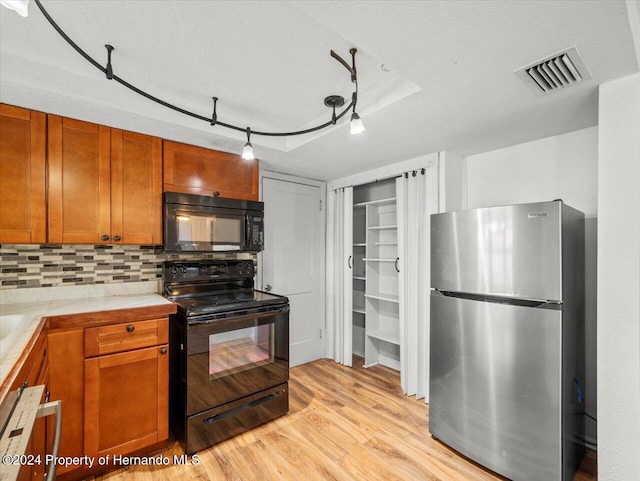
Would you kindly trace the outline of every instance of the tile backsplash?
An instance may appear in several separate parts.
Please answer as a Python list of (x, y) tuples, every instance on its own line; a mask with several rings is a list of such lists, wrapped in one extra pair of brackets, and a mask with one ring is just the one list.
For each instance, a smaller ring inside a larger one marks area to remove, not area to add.
[(10, 245), (2, 244), (0, 248), (0, 288), (49, 287), (86, 284), (101, 284), (121, 282), (134, 282), (156, 280), (162, 277), (162, 263), (165, 257), (161, 249), (154, 246), (72, 245)]
[(38, 245), (17, 245), (1, 244), (0, 249), (0, 289), (8, 289), (38, 287), (52, 287), (73, 285), (104, 284), (160, 280), (162, 276), (162, 263), (167, 260), (203, 258), (252, 258), (256, 261), (254, 254), (219, 254), (183, 255), (165, 254), (162, 246), (102, 245), (62, 245), (58, 244)]

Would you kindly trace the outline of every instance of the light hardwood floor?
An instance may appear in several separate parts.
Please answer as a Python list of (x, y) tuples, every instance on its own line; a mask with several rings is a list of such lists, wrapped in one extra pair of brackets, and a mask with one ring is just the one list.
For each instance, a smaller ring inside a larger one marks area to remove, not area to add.
[[(149, 480), (218, 481), (228, 480), (257, 481), (303, 481), (350, 480), (383, 481), (466, 480), (503, 480), (431, 438), (428, 431), (428, 405), (401, 394), (398, 372), (382, 367), (363, 369), (360, 357), (353, 368), (344, 367), (326, 359), (293, 368), (290, 381), (290, 411), (288, 415), (199, 453), (200, 464), (173, 464), (166, 466), (134, 466), (118, 470), (96, 478), (100, 481), (145, 481)], [(575, 481), (592, 481), (597, 479), (595, 454), (590, 450)], [(179, 444), (173, 440), (162, 456), (172, 457), (183, 453)]]

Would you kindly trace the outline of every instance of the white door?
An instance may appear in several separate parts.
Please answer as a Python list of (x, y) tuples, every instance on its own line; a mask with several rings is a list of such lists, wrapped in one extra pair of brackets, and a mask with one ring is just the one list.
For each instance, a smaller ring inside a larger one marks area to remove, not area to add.
[(321, 206), (321, 189), (319, 185), (311, 185), (278, 179), (262, 177), (262, 197), (265, 209), (265, 240), (261, 268), (261, 289), (287, 296), (290, 302), (290, 365), (294, 366), (318, 359), (323, 355), (321, 335), (324, 327), (324, 281), (323, 258), (325, 245)]

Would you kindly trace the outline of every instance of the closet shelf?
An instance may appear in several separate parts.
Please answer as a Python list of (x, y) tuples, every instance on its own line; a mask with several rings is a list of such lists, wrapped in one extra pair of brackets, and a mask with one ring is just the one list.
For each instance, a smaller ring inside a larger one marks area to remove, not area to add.
[(399, 244), (396, 242), (375, 242), (375, 245), (380, 246), (386, 245), (393, 246), (393, 245), (397, 246)]
[(399, 335), (394, 333), (386, 332), (378, 330), (378, 331), (369, 332), (367, 335), (371, 338), (376, 339), (397, 345), (400, 345)]
[(369, 226), (368, 229), (371, 230), (393, 230), (397, 229), (397, 225), (384, 225), (382, 226)]
[(364, 297), (368, 298), (381, 300), (389, 302), (398, 303), (399, 303), (399, 297), (396, 295), (385, 294), (369, 293), (365, 293)]
[(366, 247), (366, 243), (355, 243), (354, 242), (353, 247)]
[(356, 276), (351, 277), (356, 280), (365, 281), (366, 281), (366, 277)]
[(391, 197), (393, 198), (389, 198), (369, 201), (357, 203), (354, 204), (354, 207), (361, 207), (369, 205), (378, 205), (376, 206), (389, 205), (394, 204), (396, 201), (396, 197)]
[(363, 314), (363, 315), (366, 314), (365, 309), (364, 307), (353, 307), (352, 311), (356, 313)]

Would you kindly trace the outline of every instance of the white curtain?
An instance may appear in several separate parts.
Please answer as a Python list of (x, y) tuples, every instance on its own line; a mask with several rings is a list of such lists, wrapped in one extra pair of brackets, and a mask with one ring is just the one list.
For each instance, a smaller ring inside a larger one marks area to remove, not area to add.
[(398, 239), (400, 273), (399, 277), (400, 317), (401, 386), (405, 394), (409, 396), (415, 395), (417, 399), (425, 398), (425, 402), (429, 402), (429, 338), (430, 240), (430, 215), (438, 211), (437, 166), (431, 166), (409, 172), (396, 179), (398, 223)]
[(326, 273), (327, 287), (327, 356), (337, 362), (348, 366), (352, 366), (352, 279), (353, 211), (353, 187), (349, 187), (328, 192), (327, 253)]

